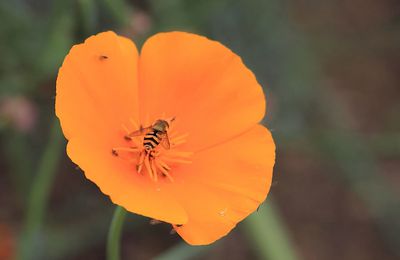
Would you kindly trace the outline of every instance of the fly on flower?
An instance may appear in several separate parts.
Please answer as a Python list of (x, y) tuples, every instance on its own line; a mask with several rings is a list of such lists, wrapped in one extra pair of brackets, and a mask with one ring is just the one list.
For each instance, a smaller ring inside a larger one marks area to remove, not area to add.
[(170, 149), (170, 145), (167, 130), (168, 132), (169, 124), (166, 120), (160, 119), (158, 119), (153, 125), (146, 128), (142, 128), (142, 127), (138, 130), (128, 134), (125, 137), (130, 140), (132, 137), (140, 135), (144, 133), (146, 133), (144, 138), (143, 143), (145, 150), (149, 152), (154, 151), (155, 148), (161, 143), (164, 147), (166, 149)]
[(169, 140), (168, 133), (170, 123), (174, 120), (174, 118), (169, 121), (161, 119), (156, 120), (151, 126), (144, 128), (141, 126), (137, 131), (129, 132), (125, 135), (125, 139), (129, 141), (133, 141), (133, 138), (139, 136), (143, 136), (142, 144), (142, 148), (136, 145), (132, 147), (128, 148), (124, 147), (118, 148), (113, 148), (112, 151), (113, 155), (119, 156), (119, 151), (134, 152), (139, 152), (139, 158), (136, 169), (138, 173), (141, 173), (144, 164), (149, 175), (153, 180), (157, 181), (159, 173), (160, 171), (163, 177), (168, 177), (172, 181), (173, 181), (172, 177), (168, 173), (169, 167), (165, 163), (155, 160), (160, 154), (159, 147), (160, 143), (164, 149), (170, 149), (171, 145)]
[(158, 33), (146, 41), (139, 54), (133, 42), (112, 32), (105, 32), (88, 38), (85, 42), (74, 46), (64, 61), (57, 78), (56, 113), (60, 120), (63, 132), (68, 140), (67, 152), (72, 161), (84, 171), (86, 177), (95, 183), (114, 203), (124, 207), (129, 211), (172, 224), (177, 233), (187, 242), (194, 245), (209, 244), (225, 235), (253, 211), (265, 200), (270, 188), (275, 157), (275, 146), (270, 132), (259, 124), (265, 113), (265, 99), (263, 91), (252, 72), (246, 67), (238, 56), (221, 44), (198, 35), (181, 32)]

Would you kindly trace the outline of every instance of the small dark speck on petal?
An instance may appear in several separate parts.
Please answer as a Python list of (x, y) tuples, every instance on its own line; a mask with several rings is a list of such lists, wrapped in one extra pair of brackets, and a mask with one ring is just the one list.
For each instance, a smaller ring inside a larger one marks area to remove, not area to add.
[(108, 56), (104, 55), (100, 55), (99, 59), (101, 60), (105, 60), (108, 59)]

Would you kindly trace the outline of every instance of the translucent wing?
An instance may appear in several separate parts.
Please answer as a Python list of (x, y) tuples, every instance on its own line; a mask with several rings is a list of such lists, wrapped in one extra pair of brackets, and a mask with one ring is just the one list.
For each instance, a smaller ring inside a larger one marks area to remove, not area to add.
[(145, 127), (147, 128), (140, 127), (140, 129), (132, 132), (127, 135), (127, 137), (134, 137), (144, 135), (152, 129), (151, 125), (150, 127)]
[(170, 145), (169, 138), (167, 133), (164, 133), (162, 136), (161, 145), (166, 149), (170, 149)]

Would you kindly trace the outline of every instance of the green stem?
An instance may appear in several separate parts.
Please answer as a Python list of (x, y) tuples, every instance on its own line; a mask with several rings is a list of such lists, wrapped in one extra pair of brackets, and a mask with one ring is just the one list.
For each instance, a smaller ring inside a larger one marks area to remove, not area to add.
[(121, 233), (123, 225), (127, 212), (123, 207), (117, 206), (114, 212), (114, 213), (110, 227), (107, 242), (107, 259), (110, 260), (119, 260), (120, 258), (120, 249)]
[(273, 204), (271, 197), (269, 197), (265, 205), (261, 205), (260, 209), (247, 218), (244, 222), (244, 227), (247, 232), (248, 237), (253, 241), (254, 248), (262, 259), (287, 260), (293, 260), (298, 259), (296, 252), (289, 238), (289, 234), (285, 226)]
[(40, 231), (43, 221), (48, 199), (52, 183), (56, 172), (56, 168), (60, 159), (63, 143), (63, 138), (59, 126), (58, 120), (56, 118), (52, 124), (47, 146), (46, 147), (42, 156), (31, 190), (28, 203), (27, 213), (23, 230), (21, 231), (21, 235), (17, 259), (31, 259), (39, 257), (37, 254), (41, 250), (38, 250), (38, 243), (41, 239), (35, 239), (40, 235)]
[(216, 247), (219, 243), (220, 242), (216, 242), (213, 244), (205, 246), (191, 246), (184, 242), (182, 242), (172, 247), (161, 254), (154, 258), (154, 260), (177, 260), (175, 259), (185, 260), (197, 258), (199, 258), (205, 254), (211, 249)]

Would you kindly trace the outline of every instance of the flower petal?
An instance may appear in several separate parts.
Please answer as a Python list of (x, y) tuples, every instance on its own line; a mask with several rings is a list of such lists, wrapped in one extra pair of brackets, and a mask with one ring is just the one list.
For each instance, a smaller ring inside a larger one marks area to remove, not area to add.
[(188, 222), (181, 227), (176, 227), (177, 232), (189, 243), (195, 245), (209, 244), (227, 234), (239, 222), (255, 210), (265, 200), (270, 188), (272, 177), (272, 172), (275, 160), (275, 146), (270, 132), (264, 126), (258, 125), (245, 133), (223, 144), (200, 152), (194, 155), (192, 164), (178, 169), (174, 174), (176, 182), (171, 186), (171, 190), (183, 206), (188, 215)]
[(121, 124), (128, 124), (130, 118), (137, 120), (138, 116), (138, 81), (137, 76), (138, 52), (133, 42), (112, 32), (105, 32), (89, 38), (83, 44), (75, 45), (65, 59), (57, 77), (56, 113), (60, 120), (64, 134), (69, 139), (67, 150), (69, 156), (84, 172), (87, 178), (93, 181), (105, 194), (109, 195), (112, 201), (132, 212), (173, 223), (185, 223), (187, 219), (186, 214), (176, 200), (149, 180), (146, 176), (142, 176), (136, 172), (134, 164), (112, 155), (112, 148), (119, 146), (128, 145), (123, 137), (126, 133), (123, 129)]
[(90, 136), (95, 134), (98, 140), (107, 139), (99, 137), (104, 134), (121, 130), (121, 123), (126, 121), (131, 117), (138, 118), (138, 101), (137, 97), (138, 89), (137, 71), (138, 53), (133, 42), (112, 32), (104, 32), (89, 38), (82, 44), (75, 45), (65, 59), (59, 71), (57, 80), (56, 113), (60, 120), (63, 131), (68, 140), (72, 137)]
[(181, 32), (158, 33), (146, 41), (140, 54), (139, 69), (139, 90), (142, 122), (147, 117), (154, 120), (159, 119), (163, 110), (167, 116), (176, 117), (174, 128), (180, 132), (189, 134), (188, 142), (184, 145), (195, 151), (200, 150), (231, 138), (249, 129), (263, 118), (265, 111), (265, 100), (263, 92), (254, 75), (242, 62), (240, 57), (218, 42), (193, 34)]
[(84, 172), (86, 177), (95, 183), (101, 190), (104, 194), (109, 195), (111, 199), (114, 203), (124, 207), (129, 211), (149, 217), (171, 223), (187, 223), (187, 218), (186, 213), (180, 204), (178, 204), (176, 199), (159, 184), (151, 181), (147, 177), (137, 173), (134, 164), (129, 164), (113, 156), (108, 147), (101, 144), (86, 145), (86, 140), (74, 138), (69, 141), (67, 148), (68, 155)]

